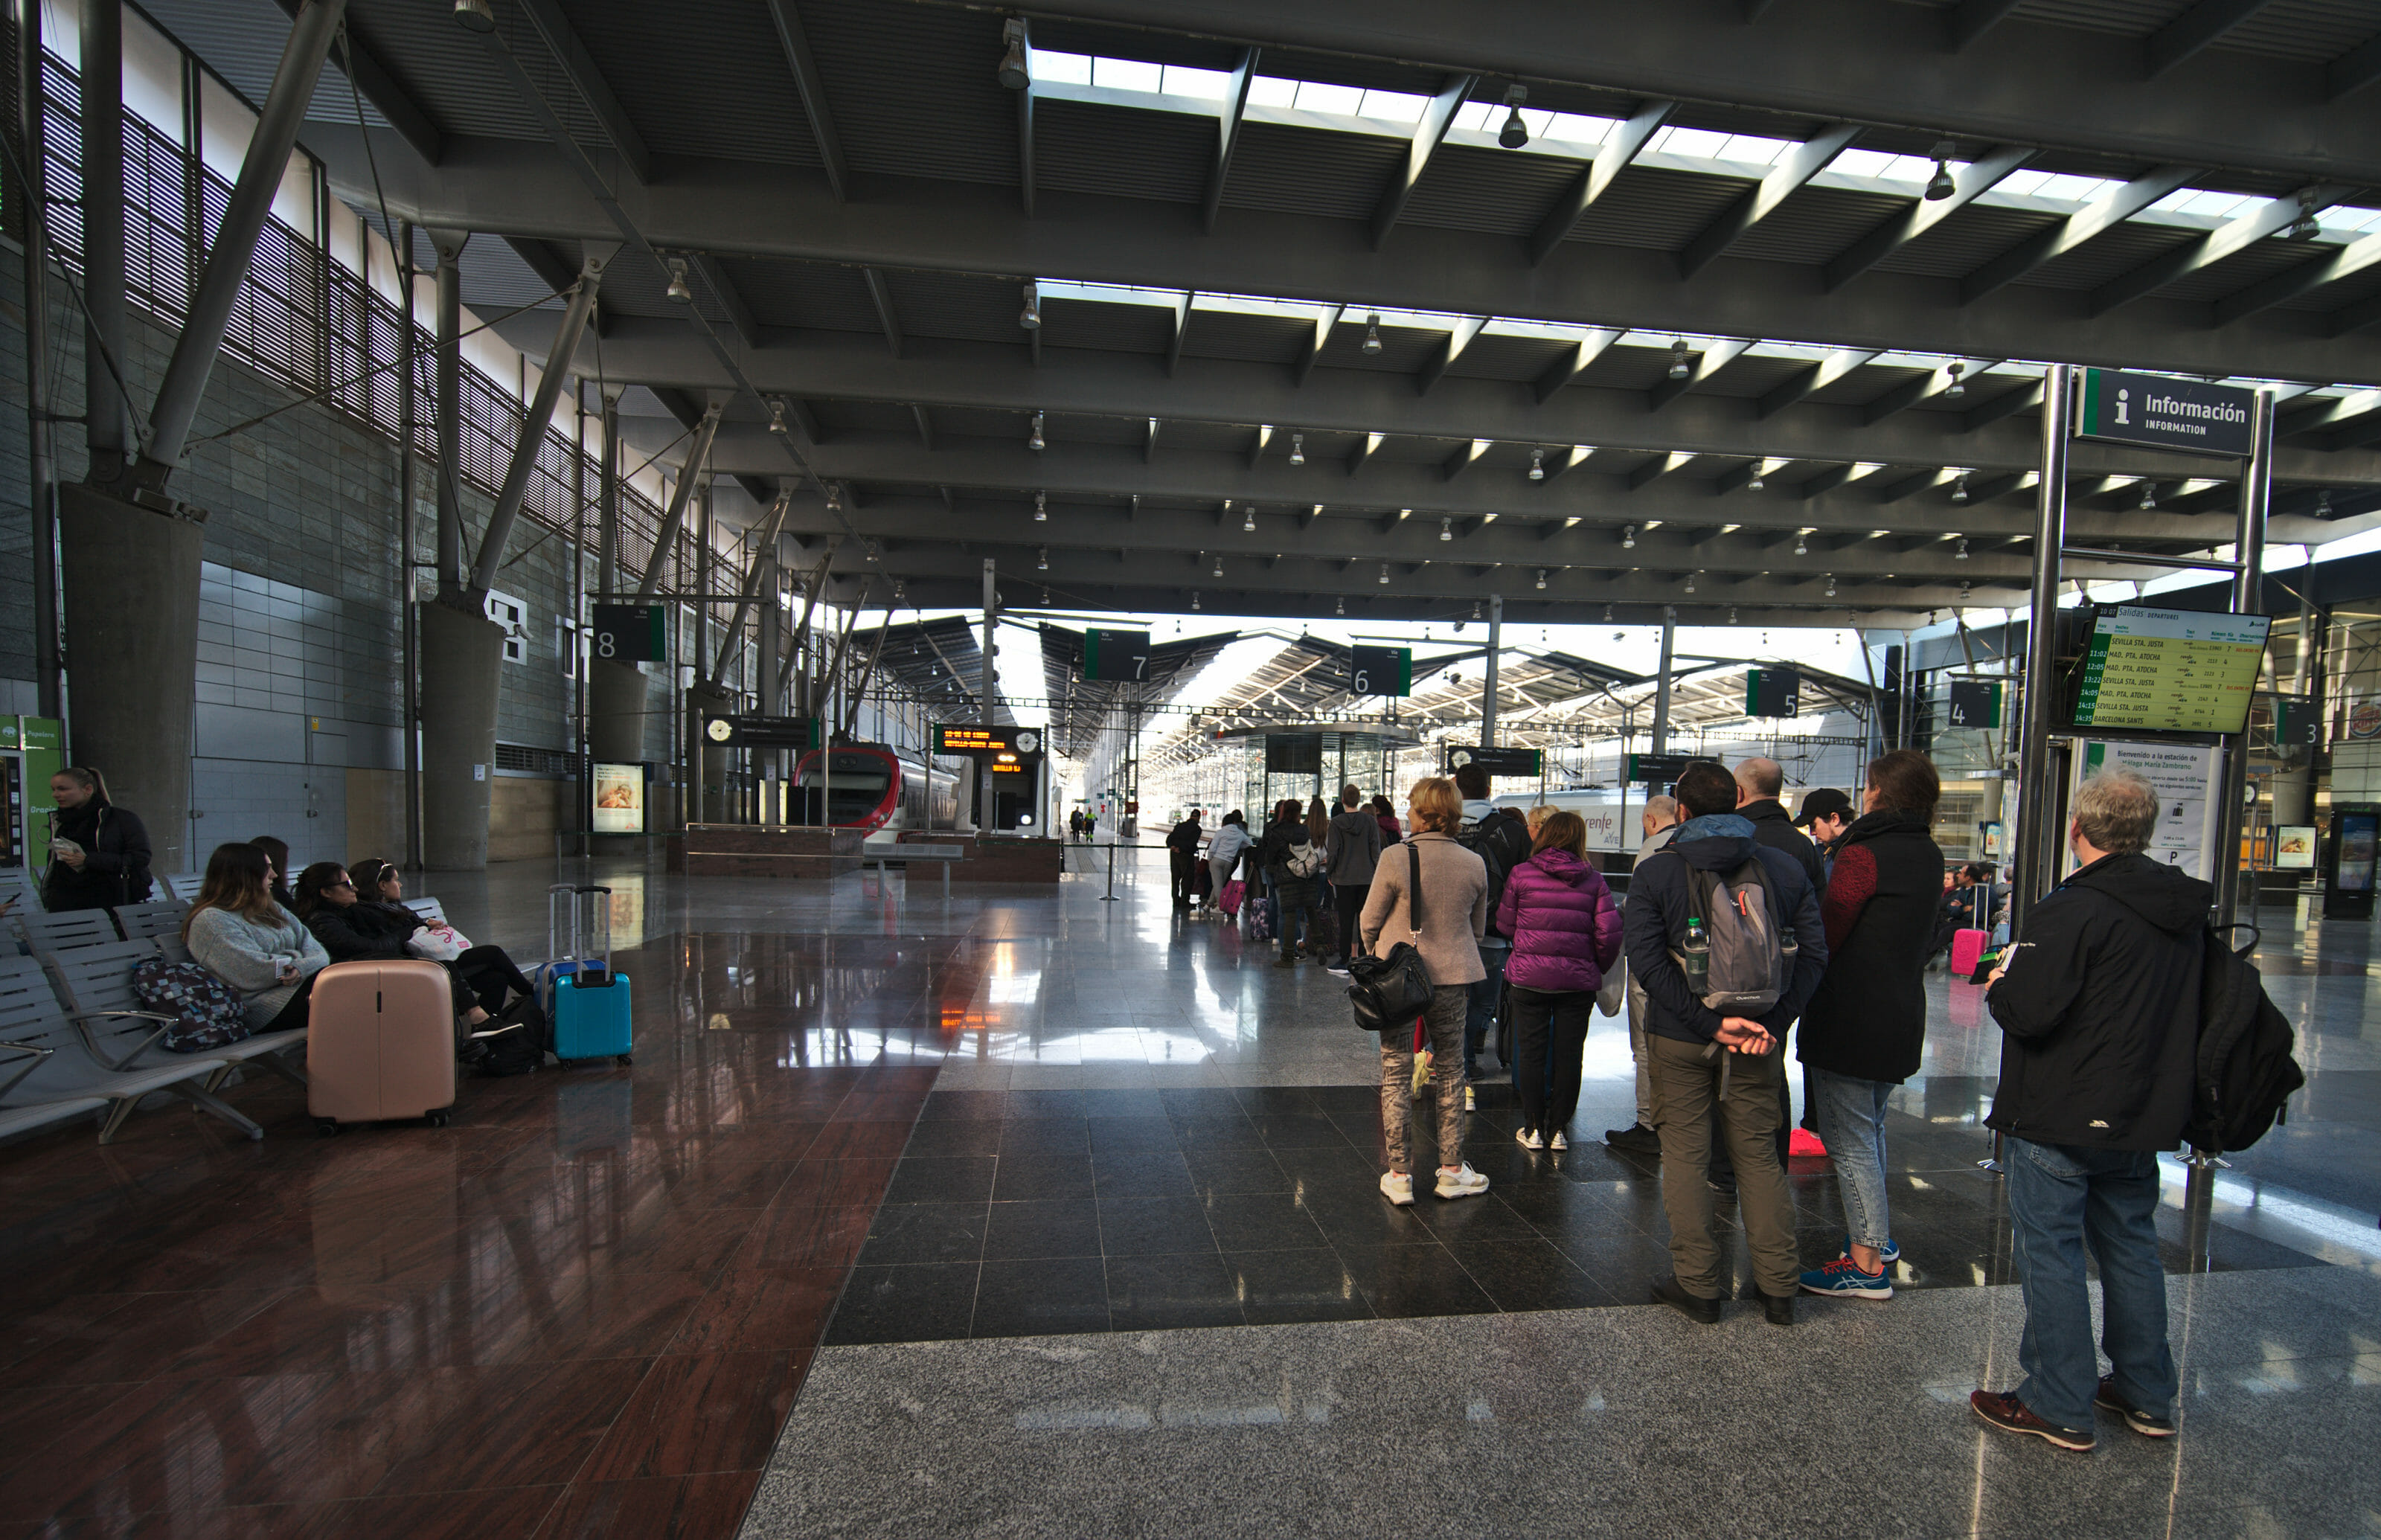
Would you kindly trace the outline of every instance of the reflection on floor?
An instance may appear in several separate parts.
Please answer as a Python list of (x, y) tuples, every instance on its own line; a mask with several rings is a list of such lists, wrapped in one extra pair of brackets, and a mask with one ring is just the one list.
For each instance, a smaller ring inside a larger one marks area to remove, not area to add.
[[(1597, 1021), (1571, 1151), (1532, 1155), (1511, 1142), (1508, 1093), (1487, 1084), (1468, 1154), (1495, 1181), (1487, 1197), (1391, 1212), (1377, 1196), (1374, 1045), (1349, 1027), (1341, 983), (1312, 964), (1286, 971), (1225, 924), (1169, 915), (1161, 868), (1043, 888), (940, 891), (868, 874), (826, 884), (677, 879), (637, 863), (603, 862), (639, 1004), (637, 1063), (468, 1084), (452, 1129), (364, 1128), (319, 1143), (296, 1097), (259, 1076), (227, 1094), (268, 1127), (260, 1145), (181, 1109), (140, 1113), (109, 1150), (77, 1130), (0, 1148), (0, 1540), (20, 1535), (728, 1536), (775, 1447), (784, 1464), (754, 1514), (754, 1533), (1349, 1531), (1447, 1517), (1470, 1529), (1813, 1534), (1862, 1533), (2128, 1533), (2154, 1510), (2180, 1533), (2350, 1534), (2381, 1526), (2363, 1463), (2343, 1476), (2321, 1462), (2381, 1442), (2381, 1309), (2362, 1275), (2381, 1269), (2381, 1042), (2368, 1033), (2370, 932), (2269, 928), (2272, 993), (2299, 1028), (2311, 1082), (2289, 1123), (2214, 1178), (2206, 1266), (2177, 1339), (2193, 1378), (2180, 1455), (2112, 1441), (2089, 1463), (1963, 1443), (1959, 1392), (2009, 1379), (2012, 1320), (1999, 1184), (1975, 1170), (1998, 1043), (1970, 989), (1937, 980), (1925, 1067), (1893, 1104), (1902, 1296), (1880, 1306), (1814, 1301), (1794, 1334), (1736, 1320), (1703, 1337), (1634, 1302), (1663, 1256), (1657, 1168), (1594, 1143), (1631, 1116), (1626, 1033)], [(468, 935), (542, 958), (549, 862), (429, 881)], [(1833, 1250), (1840, 1227), (1832, 1181), (1816, 1167), (1796, 1177), (1806, 1255)], [(1960, 1469), (1966, 1506), (1855, 1481)], [(1081, 1440), (1138, 1431), (1171, 1444), (1129, 1469)], [(2169, 1265), (2189, 1265), (2180, 1176), (2168, 1183)], [(840, 1508), (805, 1482), (841, 1480)]]

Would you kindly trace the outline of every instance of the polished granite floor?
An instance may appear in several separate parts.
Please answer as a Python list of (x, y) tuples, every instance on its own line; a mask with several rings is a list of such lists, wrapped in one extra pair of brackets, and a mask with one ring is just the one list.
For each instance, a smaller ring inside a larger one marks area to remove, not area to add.
[[(1633, 1406), (1679, 1376), (1725, 1384), (1788, 1351), (1735, 1326), (1682, 1356), (1608, 1354), (1612, 1342), (1662, 1341), (1668, 1321), (1635, 1303), (1665, 1224), (1648, 1165), (1593, 1143), (1629, 1120), (1626, 1033), (1600, 1021), (1591, 1034), (1577, 1148), (1534, 1156), (1510, 1141), (1509, 1093), (1485, 1086), (1470, 1155), (1492, 1192), (1398, 1215), (1378, 1198), (1371, 1041), (1349, 1027), (1339, 981), (1167, 911), (1161, 868), (1040, 890), (684, 879), (633, 861), (569, 867), (613, 886), (624, 964), (639, 981), (635, 1068), (467, 1083), (454, 1127), (360, 1130), (318, 1143), (294, 1094), (252, 1078), (228, 1094), (267, 1126), (261, 1145), (179, 1110), (140, 1114), (116, 1146), (61, 1132), (0, 1148), (0, 1535), (727, 1536), (777, 1450), (749, 1533), (1148, 1533), (1378, 1528), (1333, 1469), (1292, 1480), (1298, 1459), (1340, 1460), (1341, 1444), (1273, 1444), (1210, 1458), (1186, 1444), (1148, 1471), (1153, 1507), (1105, 1445), (1072, 1436), (1137, 1418), (1171, 1436), (1313, 1420), (1301, 1354), (1337, 1355), (1336, 1431), (1422, 1477), (1397, 1519), (1467, 1496), (1483, 1517), (1469, 1527), (1761, 1534), (1828, 1490), (1806, 1419), (1757, 1436), (1801, 1449), (1803, 1464), (1756, 1482), (1707, 1451), (1710, 1427), (1629, 1426), (1633, 1451), (1552, 1517), (1506, 1507), (1498, 1473), (1533, 1446), (1486, 1439), (1474, 1402), (1501, 1428), (1518, 1372), (1571, 1413)], [(2381, 1041), (2364, 926), (2291, 931), (2286, 915), (2262, 954), (2312, 1083), (2288, 1126), (2204, 1182), (2206, 1204), (2187, 1209), (2178, 1171), (2164, 1215), (2168, 1262), (2194, 1298), (2219, 1302), (2207, 1331), (2264, 1337), (2266, 1370), (2231, 1375), (2197, 1421), (2272, 1403), (2372, 1442), (2381, 1317), (2360, 1276), (2381, 1271)], [(1746, 1384), (1801, 1418), (1818, 1411), (1826, 1448), (1874, 1448), (1949, 1404), (1944, 1386), (2006, 1381), (2011, 1301), (1998, 1185), (1975, 1162), (1997, 1042), (1970, 990), (1939, 982), (1925, 1068), (1895, 1099), (1902, 1297), (1883, 1307), (1815, 1302), (1814, 1379)], [(549, 862), (429, 884), (473, 937), (543, 957)], [(2318, 1522), (2289, 1522), (2253, 1482), (2227, 1528), (2179, 1500), (2162, 1533), (2359, 1534), (2354, 1485), (2301, 1483)], [(1032, 1365), (1199, 1365), (1189, 1399), (1051, 1401)], [(2004, 1503), (1976, 1508), (1972, 1526), (1871, 1498), (1860, 1533), (2026, 1533)], [(1806, 1253), (1833, 1247), (1839, 1221), (1824, 1167), (1795, 1179)], [(1763, 1521), (1646, 1506), (1697, 1481), (1735, 1492)], [(1446, 1351), (1501, 1366), (1504, 1389), (1461, 1402), (1436, 1368)], [(2022, 1497), (2008, 1455), (1967, 1449), (1969, 1485)], [(1922, 1369), (1862, 1355), (1899, 1333), (1943, 1337)], [(1385, 1397), (1417, 1395), (1433, 1410), (1410, 1428), (1377, 1414)], [(840, 1507), (818, 1507), (825, 1475), (845, 1482)]]

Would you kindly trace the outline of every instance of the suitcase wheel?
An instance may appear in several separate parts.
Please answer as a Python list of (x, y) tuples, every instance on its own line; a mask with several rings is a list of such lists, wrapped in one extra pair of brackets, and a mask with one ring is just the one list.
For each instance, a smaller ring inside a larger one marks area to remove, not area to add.
[(622, 1067), (628, 1067), (633, 1064), (633, 1057), (631, 1054), (623, 1053), (615, 1057), (617, 1064)]
[(450, 1125), (452, 1117), (451, 1109), (437, 1109), (425, 1114), (425, 1121), (429, 1126), (443, 1128)]
[(315, 1126), (318, 1137), (336, 1137), (340, 1131), (336, 1119), (324, 1118), (316, 1119)]

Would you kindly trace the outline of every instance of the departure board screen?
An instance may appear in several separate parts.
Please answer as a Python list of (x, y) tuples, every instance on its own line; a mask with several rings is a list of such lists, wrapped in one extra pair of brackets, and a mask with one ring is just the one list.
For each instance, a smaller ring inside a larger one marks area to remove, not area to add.
[(2269, 617), (2118, 605), (2100, 605), (2083, 664), (2073, 720), (2076, 727), (2160, 731), (2233, 733), (2243, 731), (2270, 625)]

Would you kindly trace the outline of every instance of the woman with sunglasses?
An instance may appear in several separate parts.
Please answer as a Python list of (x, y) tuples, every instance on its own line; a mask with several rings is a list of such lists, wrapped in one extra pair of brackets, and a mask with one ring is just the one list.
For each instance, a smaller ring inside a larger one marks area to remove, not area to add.
[[(405, 946), (411, 928), (399, 926), (387, 918), (383, 906), (360, 902), (355, 884), (340, 863), (324, 862), (311, 864), (300, 873), (296, 886), (297, 912), (333, 962), (369, 960), (414, 960)], [(447, 963), (457, 1015), (475, 1028), (490, 1017), (458, 968)]]

